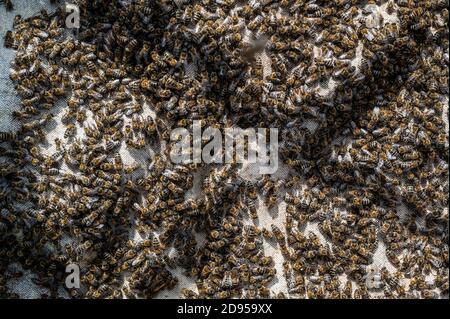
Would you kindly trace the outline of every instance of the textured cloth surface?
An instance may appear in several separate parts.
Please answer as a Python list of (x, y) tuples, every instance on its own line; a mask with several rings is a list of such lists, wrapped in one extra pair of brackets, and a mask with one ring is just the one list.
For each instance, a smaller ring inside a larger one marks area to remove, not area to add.
[[(0, 47), (0, 131), (14, 130), (16, 126), (11, 119), (11, 112), (19, 107), (19, 99), (15, 94), (13, 85), (9, 78), (10, 61), (14, 58), (15, 51)], [(48, 1), (28, 0), (14, 0), (15, 10), (7, 13), (4, 7), (0, 5), (0, 33), (3, 37), (6, 31), (12, 28), (12, 22), (15, 15), (19, 14), (26, 18), (44, 9), (51, 10), (52, 8)], [(260, 221), (259, 225), (268, 228), (272, 223), (283, 229), (285, 218), (285, 203), (283, 202), (276, 208), (269, 210), (263, 205), (264, 201), (260, 199), (258, 213)], [(281, 292), (287, 293), (287, 285), (283, 275), (283, 257), (277, 247), (265, 242), (264, 247), (266, 254), (273, 256), (277, 273), (277, 277), (270, 288), (276, 293)], [(25, 271), (25, 277), (18, 280), (12, 280), (8, 284), (12, 290), (24, 298), (37, 298), (46, 291), (32, 283), (31, 278), (33, 274)], [(194, 279), (186, 277), (181, 269), (174, 269), (173, 273), (179, 280), (179, 284), (171, 291), (164, 291), (159, 294), (158, 298), (178, 298), (181, 288), (188, 288), (195, 291), (196, 287)], [(123, 151), (124, 161), (130, 163), (141, 163), (147, 166), (152, 155), (152, 150), (130, 153), (124, 149)], [(374, 263), (370, 266), (375, 270), (386, 266), (391, 272), (396, 270), (386, 259), (384, 244), (380, 243), (374, 257)], [(60, 121), (64, 104), (52, 111), (58, 124), (50, 128), (48, 140), (52, 142), (56, 137), (60, 137), (64, 134), (63, 127)], [(243, 177), (251, 179), (254, 175), (256, 167), (245, 165), (241, 172)], [(324, 237), (319, 232), (315, 223), (309, 223), (304, 230), (305, 233), (311, 231), (317, 234), (321, 240), (325, 241)], [(281, 164), (276, 177), (282, 177), (287, 175), (288, 169)], [(263, 54), (263, 60), (265, 64), (265, 74), (270, 71), (270, 59)], [(192, 196), (196, 196), (201, 190), (199, 183), (196, 183), (192, 192)], [(382, 15), (386, 18), (384, 11), (374, 11), (374, 24), (377, 20), (377, 15)], [(397, 211), (401, 214), (408, 214), (406, 207), (399, 207)], [(329, 94), (333, 87), (331, 84), (329, 89), (325, 89), (321, 94)], [(54, 145), (49, 144), (47, 151), (50, 153), (54, 151)], [(309, 130), (314, 131), (314, 123), (307, 123)], [(359, 65), (360, 54), (353, 63)], [(61, 289), (61, 298), (68, 295)], [(448, 132), (448, 120), (447, 125)]]

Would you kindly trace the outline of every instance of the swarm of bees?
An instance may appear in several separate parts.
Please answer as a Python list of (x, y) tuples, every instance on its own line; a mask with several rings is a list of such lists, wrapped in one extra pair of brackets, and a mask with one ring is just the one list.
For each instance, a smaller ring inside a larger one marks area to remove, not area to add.
[[(19, 109), (12, 114), (21, 129), (0, 133), (0, 298), (18, 297), (6, 283), (21, 274), (10, 269), (13, 262), (37, 275), (33, 283), (49, 289), (51, 299), (58, 297), (58, 289), (65, 288), (71, 298), (151, 298), (178, 285), (175, 268), (196, 280), (196, 289), (181, 289), (182, 298), (437, 298), (448, 294), (449, 255), (448, 238), (448, 131), (443, 117), (448, 99), (448, 77), (449, 49), (447, 0), (331, 1), (270, 0), (252, 1), (130, 1), (78, 0), (82, 24), (76, 35), (66, 32), (64, 7), (28, 18), (17, 16), (4, 39), (4, 46), (16, 50), (10, 78), (21, 101)], [(254, 182), (239, 175), (240, 165), (175, 164), (170, 161), (171, 129), (190, 126), (195, 119), (213, 127), (274, 127), (280, 130), (280, 160), (290, 168), (287, 178), (263, 176)], [(259, 225), (259, 206), (275, 207), (284, 202), (286, 206), (284, 227)], [(65, 267), (72, 262), (81, 266), (81, 288), (64, 287)], [(142, 166), (125, 163), (123, 149), (133, 152), (156, 151)], [(381, 244), (385, 247), (385, 255), (391, 268), (373, 269), (374, 255)], [(265, 254), (265, 243), (277, 246), (283, 256), (282, 269), (276, 269), (273, 257)], [(46, 131), (59, 115), (64, 129), (63, 135), (50, 141)], [(284, 276), (288, 291), (276, 292), (271, 289), (276, 276)], [(193, 197), (188, 194), (199, 175), (202, 192)], [(317, 225), (320, 234), (304, 231), (306, 225)], [(50, 142), (56, 146), (50, 155), (41, 147)], [(60, 101), (66, 104), (61, 114), (54, 114)], [(409, 213), (400, 214), (403, 206)]]

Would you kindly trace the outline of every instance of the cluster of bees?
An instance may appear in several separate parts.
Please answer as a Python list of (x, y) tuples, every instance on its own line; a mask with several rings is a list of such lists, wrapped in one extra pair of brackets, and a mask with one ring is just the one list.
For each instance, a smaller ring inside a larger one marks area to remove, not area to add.
[[(18, 132), (0, 132), (0, 297), (18, 297), (6, 283), (22, 274), (10, 266), (13, 262), (36, 275), (32, 282), (49, 290), (47, 297), (56, 297), (64, 282), (66, 264), (75, 263), (81, 266), (81, 287), (66, 289), (72, 298), (150, 298), (179, 284), (173, 270), (180, 269), (196, 280), (196, 289), (181, 289), (183, 298), (373, 298), (435, 298), (448, 294), (448, 134), (443, 117), (448, 99), (448, 0), (331, 1), (275, 0), (247, 1), (121, 1), (73, 1), (81, 8), (81, 29), (73, 35), (65, 27), (65, 8), (27, 18), (15, 16), (13, 30), (6, 33), (3, 45), (16, 51), (10, 77), (21, 100), (19, 109), (11, 115), (20, 125)], [(190, 126), (193, 120), (202, 120), (205, 126), (278, 128), (280, 132), (280, 158), (290, 170), (284, 179), (264, 175), (255, 182), (242, 178), (239, 165), (173, 164), (169, 155), (171, 129)], [(259, 225), (259, 208), (264, 204), (273, 209), (286, 202), (285, 227)], [(386, 256), (394, 270), (373, 268), (374, 255), (380, 244), (386, 247)], [(123, 159), (123, 149), (133, 152), (155, 151), (144, 163), (130, 164)], [(264, 243), (278, 246), (283, 258), (282, 269), (277, 271), (273, 257), (265, 254)], [(64, 128), (63, 136), (51, 140), (47, 133), (58, 115)], [(285, 276), (287, 292), (273, 292), (271, 288), (276, 276)], [(196, 178), (200, 178), (201, 193), (190, 196)], [(317, 224), (320, 234), (303, 231), (308, 224)], [(54, 152), (44, 152), (42, 146), (54, 144)], [(56, 113), (61, 100), (65, 105), (60, 115)], [(400, 215), (401, 206), (409, 211)]]

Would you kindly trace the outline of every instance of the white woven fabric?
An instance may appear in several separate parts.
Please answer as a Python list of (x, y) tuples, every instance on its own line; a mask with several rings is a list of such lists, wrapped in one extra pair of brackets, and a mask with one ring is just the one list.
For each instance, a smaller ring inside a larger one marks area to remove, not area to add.
[[(13, 85), (9, 78), (10, 61), (14, 58), (14, 51), (2, 47), (0, 49), (0, 131), (14, 130), (17, 126), (11, 119), (12, 110), (17, 110), (19, 105), (19, 99), (15, 94)], [(3, 36), (7, 30), (12, 28), (12, 22), (15, 14), (20, 14), (24, 17), (30, 16), (45, 8), (51, 11), (51, 6), (48, 1), (32, 0), (14, 0), (15, 10), (7, 13), (4, 7), (0, 5), (0, 34)], [(24, 271), (25, 277), (20, 279), (8, 281), (8, 285), (11, 290), (24, 298), (39, 298), (41, 294), (46, 293), (45, 289), (40, 288), (31, 282), (33, 274)], [(285, 218), (285, 205), (284, 201), (274, 209), (269, 210), (264, 205), (264, 200), (259, 200), (259, 217), (260, 225), (269, 228), (272, 223), (283, 229)], [(278, 275), (270, 287), (274, 293), (283, 292), (288, 295), (286, 282), (283, 276), (282, 264), (284, 259), (277, 247), (265, 241), (264, 248), (266, 254), (273, 256)], [(197, 291), (194, 279), (186, 277), (181, 269), (177, 269), (171, 272), (179, 279), (179, 284), (171, 291), (162, 291), (157, 298), (179, 298), (181, 288), (187, 288)], [(124, 160), (126, 164), (140, 163), (148, 166), (153, 154), (153, 150), (135, 151), (130, 152), (122, 147)], [(56, 137), (62, 138), (64, 131), (60, 120), (63, 113), (64, 103), (53, 111), (57, 125), (49, 129), (49, 136), (48, 141), (52, 143)], [(380, 243), (374, 257), (374, 262), (370, 267), (376, 270), (386, 266), (390, 271), (395, 271), (394, 267), (386, 260), (384, 244)], [(396, 18), (388, 15), (381, 7), (373, 6), (373, 13), (370, 18), (370, 24), (377, 28), (380, 21), (378, 16), (383, 16), (385, 21), (395, 22)], [(251, 179), (255, 177), (255, 166), (243, 166), (241, 173), (244, 178)], [(319, 232), (315, 223), (308, 223), (305, 232), (313, 231), (325, 242), (324, 238)], [(264, 63), (266, 76), (270, 71), (270, 60), (265, 52), (262, 56)], [(287, 175), (289, 169), (281, 163), (276, 177), (282, 177)], [(316, 88), (321, 95), (332, 94), (333, 84), (327, 88)], [(196, 196), (202, 191), (198, 182), (190, 192), (191, 196)], [(357, 50), (357, 56), (353, 64), (359, 67), (361, 50)], [(50, 154), (55, 151), (54, 145), (50, 144), (46, 150)], [(407, 214), (406, 207), (399, 207), (399, 213)], [(314, 131), (315, 123), (308, 123), (308, 128)], [(61, 288), (61, 297), (67, 297), (67, 293)], [(82, 128), (78, 127), (78, 132), (82, 132)], [(444, 116), (447, 119), (447, 109)], [(446, 122), (448, 134), (448, 119)], [(21, 268), (17, 265), (11, 265), (16, 267)]]

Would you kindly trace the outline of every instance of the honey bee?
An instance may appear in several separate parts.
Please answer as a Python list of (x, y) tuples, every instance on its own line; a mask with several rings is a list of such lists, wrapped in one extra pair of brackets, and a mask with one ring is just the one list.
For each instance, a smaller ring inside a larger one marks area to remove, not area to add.
[(4, 47), (7, 48), (14, 48), (16, 47), (12, 31), (8, 31), (5, 33), (4, 40)]
[(3, 0), (3, 2), (5, 6), (6, 10), (11, 11), (15, 8), (14, 7), (12, 0)]
[(73, 124), (69, 124), (66, 129), (64, 133), (64, 138), (67, 139), (68, 139), (75, 136), (76, 132), (76, 126)]
[(0, 142), (11, 141), (13, 141), (17, 139), (17, 134), (13, 132), (0, 132)]

